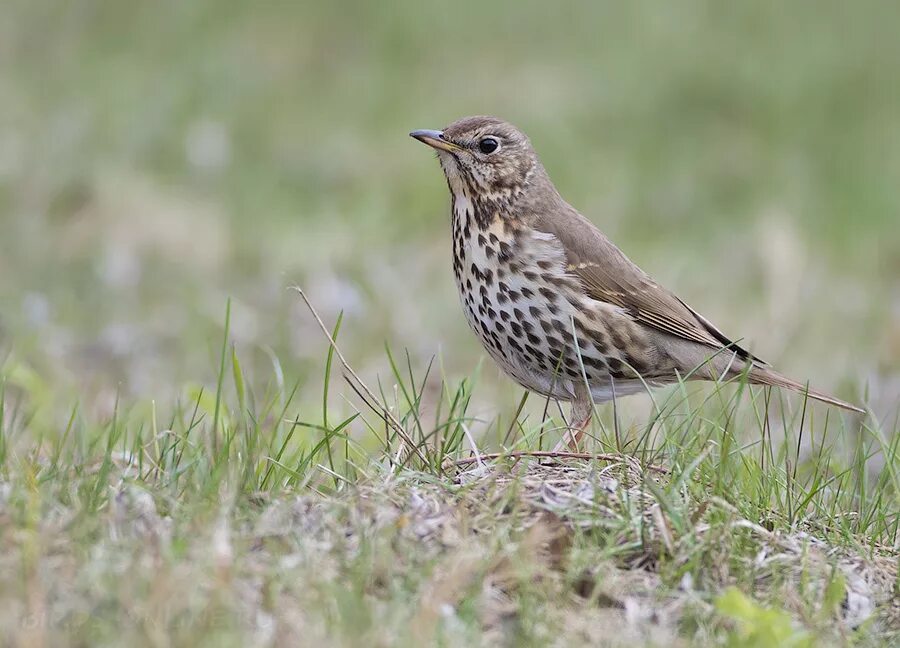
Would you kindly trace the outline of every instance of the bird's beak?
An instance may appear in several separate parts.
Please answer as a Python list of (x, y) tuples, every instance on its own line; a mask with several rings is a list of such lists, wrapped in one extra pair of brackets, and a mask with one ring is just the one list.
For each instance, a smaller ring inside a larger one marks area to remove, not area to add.
[(434, 130), (416, 130), (409, 133), (410, 136), (433, 148), (450, 152), (460, 150), (460, 147), (445, 139), (442, 131)]

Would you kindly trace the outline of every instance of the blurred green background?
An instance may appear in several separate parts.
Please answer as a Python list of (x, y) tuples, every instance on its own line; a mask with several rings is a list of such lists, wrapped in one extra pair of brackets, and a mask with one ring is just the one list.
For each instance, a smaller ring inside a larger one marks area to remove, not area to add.
[[(254, 380), (269, 381), (276, 356), (289, 383), (299, 379), (310, 400), (319, 398), (325, 344), (290, 285), (303, 285), (329, 324), (344, 310), (343, 346), (348, 359), (366, 375), (386, 372), (383, 345), (408, 349), (418, 368), (438, 353), (451, 380), (472, 373), (483, 353), (463, 320), (450, 273), (447, 188), (432, 154), (406, 136), (413, 128), (438, 128), (467, 113), (500, 115), (526, 130), (564, 196), (612, 237), (634, 260), (729, 332), (788, 373), (853, 398), (866, 388), (876, 412), (896, 412), (900, 384), (900, 3), (795, 2), (412, 2), (56, 2), (6, 0), (0, 9), (0, 358), (22, 379), (42, 384), (47, 406), (66, 412), (76, 397), (89, 412), (108, 413), (116, 395), (170, 402), (191, 382), (214, 382), (227, 296), (234, 297), (233, 334)], [(482, 401), (510, 404), (519, 392), (487, 364), (480, 375)]]

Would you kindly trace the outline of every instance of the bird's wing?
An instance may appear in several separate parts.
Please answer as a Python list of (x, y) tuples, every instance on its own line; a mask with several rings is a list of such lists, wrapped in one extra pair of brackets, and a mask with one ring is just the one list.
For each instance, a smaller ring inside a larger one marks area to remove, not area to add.
[(669, 334), (717, 349), (725, 347), (737, 353), (740, 358), (762, 364), (766, 364), (731, 340), (708, 320), (696, 312), (671, 292), (658, 284), (619, 250), (605, 235), (574, 209), (566, 205), (567, 209), (554, 210), (551, 216), (538, 216), (533, 224), (534, 229), (556, 236), (564, 248), (568, 264), (567, 270), (579, 279), (591, 298), (621, 307), (638, 322)]

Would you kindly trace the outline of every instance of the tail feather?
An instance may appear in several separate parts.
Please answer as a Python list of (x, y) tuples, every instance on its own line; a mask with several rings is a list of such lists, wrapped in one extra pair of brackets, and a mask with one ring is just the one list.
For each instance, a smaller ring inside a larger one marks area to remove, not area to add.
[(749, 373), (750, 382), (754, 384), (773, 386), (784, 388), (806, 395), (810, 398), (854, 412), (865, 414), (866, 410), (858, 406), (821, 392), (810, 389), (805, 385), (764, 367), (754, 366)]

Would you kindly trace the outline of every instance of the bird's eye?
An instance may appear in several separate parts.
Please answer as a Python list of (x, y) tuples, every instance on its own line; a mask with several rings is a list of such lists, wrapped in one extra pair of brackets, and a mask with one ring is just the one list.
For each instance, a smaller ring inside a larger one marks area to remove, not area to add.
[(492, 137), (485, 137), (478, 142), (478, 147), (481, 152), (485, 154), (489, 154), (494, 152), (499, 149), (500, 144), (496, 138)]

